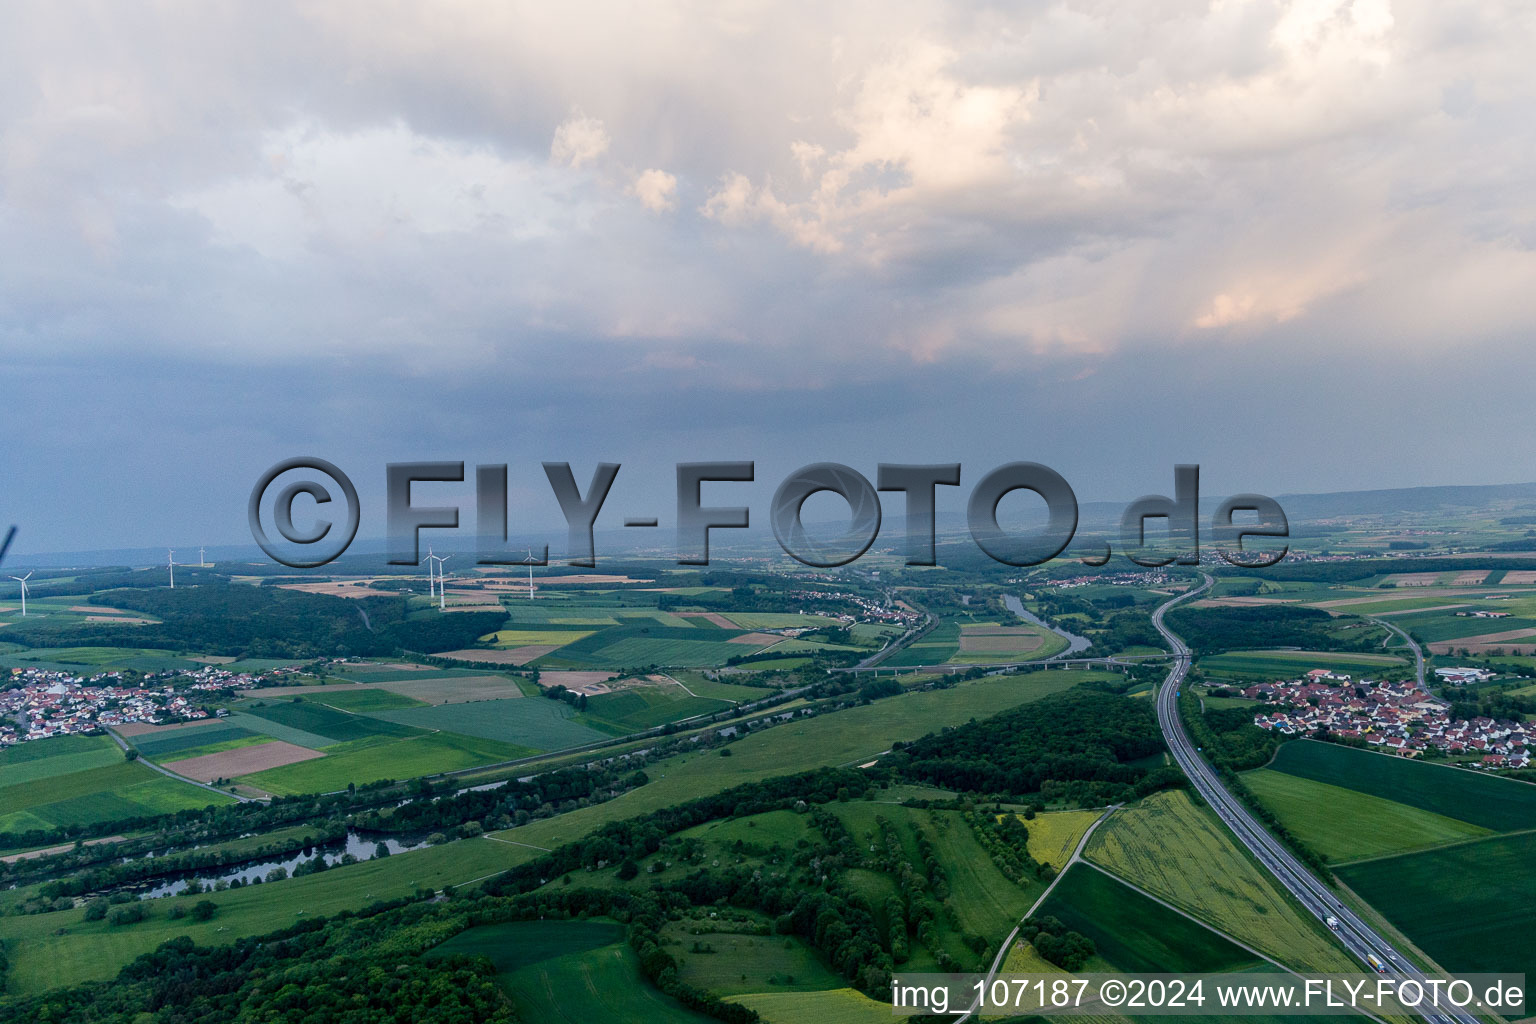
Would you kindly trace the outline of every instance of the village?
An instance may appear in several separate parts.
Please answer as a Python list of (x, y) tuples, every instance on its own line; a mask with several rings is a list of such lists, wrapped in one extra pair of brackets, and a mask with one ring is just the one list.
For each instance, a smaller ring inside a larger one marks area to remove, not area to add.
[[(1451, 718), (1448, 702), (1422, 691), (1412, 682), (1373, 682), (1323, 669), (1313, 669), (1303, 679), (1251, 685), (1238, 691), (1243, 697), (1264, 702), (1278, 710), (1259, 712), (1254, 717), (1255, 726), (1289, 735), (1325, 732), (1342, 739), (1357, 740), (1409, 758), (1432, 754), (1471, 760), (1473, 766), (1491, 770), (1528, 767), (1531, 732), (1524, 722), (1479, 717), (1468, 720)], [(1474, 680), (1479, 670), (1441, 670), (1448, 682), (1458, 672), (1455, 682)]]
[(223, 712), (211, 712), (199, 704), (198, 694), (229, 692), (280, 683), (288, 675), (298, 671), (297, 666), (259, 673), (232, 672), (216, 665), (191, 671), (169, 672), (146, 676), (130, 685), (119, 672), (101, 673), (85, 679), (64, 671), (33, 668), (11, 668), (8, 688), (0, 693), (0, 748), (32, 740), (97, 731), (106, 727), (133, 723), (162, 724), (204, 719)]

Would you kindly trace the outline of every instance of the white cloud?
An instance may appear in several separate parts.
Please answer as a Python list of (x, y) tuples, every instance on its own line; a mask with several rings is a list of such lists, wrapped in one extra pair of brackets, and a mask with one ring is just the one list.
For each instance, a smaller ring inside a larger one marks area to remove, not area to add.
[(635, 179), (630, 190), (648, 210), (658, 213), (669, 211), (675, 207), (677, 180), (675, 176), (662, 170), (653, 168), (642, 171)]
[(602, 122), (597, 119), (585, 116), (578, 112), (573, 114), (556, 128), (549, 154), (554, 162), (577, 169), (604, 154), (609, 148), (610, 140)]
[[(1527, 114), (1536, 98), (1536, 12), (1458, 0), (1158, 0), (1113, 10), (1094, 0), (1052, 0), (1025, 8), (959, 8), (933, 0), (811, 6), (673, 4), (603, 9), (602, 23), (555, 6), (468, 6), (451, 19), (401, 4), (384, 19), (359, 0), (316, 6), (112, 8), (90, 24), (50, 6), (23, 8), (0, 40), (0, 333), (0, 349), (39, 343), (178, 347), (257, 293), (276, 320), (313, 327), (221, 349), (231, 359), (253, 351), (365, 350), (431, 321), (453, 324), (460, 351), (504, 352), (530, 329), (571, 337), (720, 339), (812, 348), (846, 359), (1108, 357), (1120, 351), (1350, 323), (1361, 346), (1426, 349), (1529, 329), (1536, 315), (1523, 275), (1536, 248), (1536, 130)], [(707, 183), (696, 198), (679, 181)]]

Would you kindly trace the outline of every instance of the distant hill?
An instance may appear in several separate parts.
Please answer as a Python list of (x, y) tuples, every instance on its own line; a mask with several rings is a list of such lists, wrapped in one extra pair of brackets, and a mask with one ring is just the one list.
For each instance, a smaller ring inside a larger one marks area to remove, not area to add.
[(1324, 519), (1342, 516), (1384, 514), (1399, 512), (1429, 512), (1450, 509), (1491, 509), (1503, 505), (1526, 504), (1536, 510), (1536, 483), (1454, 486), (1435, 486), (1321, 493), (1280, 495), (1277, 499), (1293, 521)]

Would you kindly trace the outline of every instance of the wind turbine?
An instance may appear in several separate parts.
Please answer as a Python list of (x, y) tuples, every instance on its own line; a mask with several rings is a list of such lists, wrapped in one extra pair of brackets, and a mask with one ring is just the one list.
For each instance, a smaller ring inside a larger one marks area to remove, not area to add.
[(170, 589), (174, 589), (174, 560), (173, 562), (174, 553), (174, 549), (168, 549), (168, 564), (170, 575)]
[(429, 574), (429, 599), (436, 597), (436, 577), (434, 573), (434, 569), (433, 562), (435, 558), (432, 547), (429, 544), (429, 551), (427, 556), (425, 556), (428, 562)]
[(438, 583), (437, 590), (440, 606), (440, 611), (445, 609), (445, 589), (443, 563), (452, 557), (451, 554), (447, 556), (436, 556), (429, 553), (428, 560), (434, 560), (438, 563), (437, 568), (437, 575)]
[(21, 584), (21, 616), (26, 617), (26, 609), (27, 581), (34, 572), (30, 571), (23, 577), (19, 577), (11, 576), (10, 578), (17, 581)]
[(200, 559), (199, 563), (199, 567), (206, 567), (207, 564), (205, 558), (205, 548), (200, 545), (199, 554)]
[(534, 562), (530, 546), (528, 549), (528, 597), (530, 600), (534, 599), (533, 568)]

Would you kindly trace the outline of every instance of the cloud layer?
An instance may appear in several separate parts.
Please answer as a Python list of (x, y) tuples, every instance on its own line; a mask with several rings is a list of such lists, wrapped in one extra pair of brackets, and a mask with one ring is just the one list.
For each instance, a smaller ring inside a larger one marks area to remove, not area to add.
[[(357, 3), (232, 5), (19, 5), (0, 39), (0, 352), (17, 390), (52, 403), (94, 386), (165, 379), (224, 383), (183, 389), (166, 429), (137, 424), (161, 446), (217, 411), (228, 441), (255, 463), (274, 445), (271, 431), (227, 419), (279, 396), (240, 392), (240, 382), (305, 378), (326, 395), (371, 383), (330, 405), (382, 430), (395, 421), (386, 396), (429, 380), (485, 417), (499, 418), (466, 381), (491, 376), (540, 384), (517, 399), (534, 434), (557, 438), (555, 407), (662, 436), (678, 393), (702, 388), (765, 420), (777, 403), (901, 389), (926, 417), (1008, 380), (1019, 394), (1048, 386), (1118, 429), (1146, 392), (1184, 387), (1191, 366), (1284, 369), (1268, 360), (1345, 360), (1335, 376), (1293, 396), (1298, 418), (1347, 404), (1345, 381), (1392, 377), (1403, 409), (1435, 404), (1445, 359), (1527, 375), (1536, 316), (1535, 77), (1536, 15), (1527, 6), (1396, 0), (1164, 0), (1134, 5), (1083, 3), (615, 4), (573, 12), (551, 5)], [(613, 374), (661, 398), (648, 421), (620, 420), (607, 394)], [(869, 396), (838, 415), (869, 432), (889, 414)], [(85, 451), (112, 435), (107, 421), (84, 411), (75, 427)], [(46, 450), (50, 438), (11, 408), (3, 422)], [(969, 412), (1009, 425), (1020, 414), (1000, 397)], [(1504, 458), (1489, 458), (1485, 473), (1533, 477)], [(311, 426), (318, 446), (347, 433), (326, 420)]]

